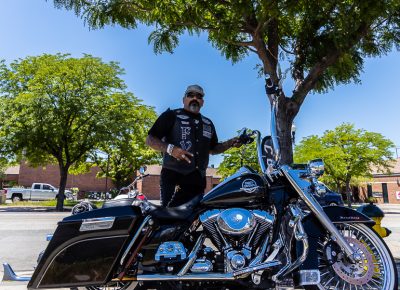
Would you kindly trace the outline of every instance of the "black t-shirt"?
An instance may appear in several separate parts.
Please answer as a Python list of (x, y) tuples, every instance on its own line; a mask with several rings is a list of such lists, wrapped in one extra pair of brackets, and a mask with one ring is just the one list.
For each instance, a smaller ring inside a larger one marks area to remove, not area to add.
[[(176, 116), (173, 110), (168, 109), (168, 110), (162, 113), (156, 121), (151, 128), (148, 133), (150, 135), (158, 138), (161, 140), (169, 134), (172, 129), (175, 122)], [(214, 134), (212, 136), (210, 142), (210, 149), (213, 149), (218, 143), (218, 138), (213, 123), (212, 125)], [(195, 114), (185, 110), (185, 113), (189, 116), (194, 119), (201, 120), (201, 114)]]

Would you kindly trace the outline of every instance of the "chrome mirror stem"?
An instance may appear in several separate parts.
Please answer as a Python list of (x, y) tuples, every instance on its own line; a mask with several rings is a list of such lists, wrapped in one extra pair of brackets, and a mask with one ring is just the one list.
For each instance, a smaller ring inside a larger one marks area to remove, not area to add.
[(280, 149), (279, 140), (277, 132), (277, 127), (276, 118), (278, 102), (278, 98), (275, 94), (273, 97), (274, 98), (272, 106), (271, 117), (271, 122), (270, 127), (271, 125), (270, 131), (271, 129), (271, 135), (273, 146), (274, 152), (274, 156), (276, 163), (279, 163), (281, 157), (280, 154)]
[(261, 133), (257, 130), (256, 130), (252, 132), (256, 134), (256, 142), (257, 152), (258, 160), (261, 170), (264, 174), (267, 172), (267, 168), (263, 160), (262, 154), (263, 155), (261, 140)]

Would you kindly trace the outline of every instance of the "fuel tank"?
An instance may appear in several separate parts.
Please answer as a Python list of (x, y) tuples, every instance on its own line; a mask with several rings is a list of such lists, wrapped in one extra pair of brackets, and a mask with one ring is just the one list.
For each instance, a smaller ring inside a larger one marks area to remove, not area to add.
[(81, 286), (89, 286), (105, 284), (108, 280), (124, 249), (128, 243), (142, 217), (139, 208), (131, 206), (117, 206), (114, 207), (98, 209), (70, 216), (65, 218), (57, 224), (58, 226), (41, 259), (40, 260), (28, 285), (28, 289), (49, 288), (67, 288)]
[(248, 167), (242, 167), (234, 174), (226, 179), (206, 194), (201, 201), (201, 205), (206, 206), (227, 208), (232, 207), (248, 207), (255, 206), (267, 198), (267, 188), (266, 183), (262, 177), (254, 170)]

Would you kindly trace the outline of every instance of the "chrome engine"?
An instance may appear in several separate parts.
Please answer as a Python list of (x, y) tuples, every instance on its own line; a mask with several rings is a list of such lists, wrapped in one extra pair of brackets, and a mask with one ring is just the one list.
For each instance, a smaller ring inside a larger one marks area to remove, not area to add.
[(229, 273), (243, 268), (248, 266), (255, 254), (256, 250), (260, 245), (262, 238), (266, 236), (274, 221), (274, 216), (265, 211), (257, 210), (248, 210), (240, 208), (233, 208), (224, 210), (211, 210), (204, 213), (200, 216), (200, 220), (205, 230), (212, 241), (215, 245), (224, 255), (225, 261), (225, 272)]

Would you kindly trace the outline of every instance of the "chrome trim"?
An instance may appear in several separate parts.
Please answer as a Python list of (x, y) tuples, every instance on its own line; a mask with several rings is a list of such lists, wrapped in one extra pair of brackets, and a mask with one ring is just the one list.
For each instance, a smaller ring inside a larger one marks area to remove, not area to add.
[(253, 214), (249, 211), (245, 209), (239, 208), (232, 208), (223, 211), (217, 218), (217, 222), (218, 226), (223, 233), (230, 235), (244, 235), (250, 233), (254, 228), (256, 224), (256, 220)]
[(191, 274), (182, 276), (174, 275), (151, 274), (139, 275), (137, 275), (137, 281), (161, 281), (170, 280), (177, 281), (198, 280), (234, 280), (232, 273), (209, 273), (205, 274)]
[(180, 260), (185, 260), (187, 256), (186, 254), (186, 250), (181, 242), (173, 241), (167, 241), (169, 242), (164, 242), (159, 246), (155, 255), (155, 259), (158, 263), (159, 262), (163, 259), (168, 259), (172, 260), (173, 259), (177, 259), (178, 256), (180, 256)]
[(273, 261), (263, 263), (259, 265), (251, 267), (249, 267), (239, 270), (233, 272), (233, 276), (236, 278), (238, 278), (243, 275), (246, 274), (250, 274), (259, 271), (264, 270), (268, 268), (276, 266), (281, 265), (281, 262), (277, 260), (273, 260)]
[(182, 268), (177, 275), (179, 277), (180, 277), (186, 274), (189, 269), (191, 268), (197, 257), (197, 253), (203, 243), (205, 239), (205, 235), (203, 234), (201, 234), (196, 242), (196, 243), (188, 257), (188, 261), (187, 262)]
[(148, 274), (144, 275), (137, 275), (136, 281), (160, 281), (171, 280), (176, 281), (199, 280), (233, 280), (241, 278), (241, 276), (254, 272), (276, 266), (280, 265), (282, 263), (276, 260), (266, 263), (264, 263), (254, 267), (248, 267), (232, 273), (218, 273), (196, 274), (189, 274), (181, 276), (177, 275)]
[(276, 118), (278, 103), (278, 96), (273, 95), (273, 100), (271, 114), (271, 122), (270, 127), (272, 143), (273, 143), (273, 148), (275, 156), (275, 160), (278, 164), (279, 163), (280, 157), (280, 151), (279, 138), (277, 132), (277, 127)]
[(104, 230), (112, 228), (113, 224), (115, 220), (115, 217), (101, 217), (99, 218), (83, 219), (82, 223), (79, 230), (81, 232), (87, 231)]
[[(315, 199), (312, 194), (310, 194), (308, 189), (309, 183), (305, 181), (299, 177), (298, 170), (293, 170), (287, 165), (281, 166), (281, 171), (297, 192), (301, 198), (325, 228), (325, 229), (329, 231), (333, 237), (334, 240), (342, 247), (346, 254), (350, 259), (353, 259), (354, 252), (350, 246), (335, 226), (330, 220), (319, 203)], [(303, 185), (303, 188), (299, 185)]]
[(252, 267), (257, 265), (260, 264), (265, 255), (265, 253), (269, 244), (269, 236), (267, 236), (259, 252), (255, 258), (250, 262), (249, 267)]
[(325, 170), (325, 168), (324, 163), (322, 159), (316, 159), (309, 161), (307, 165), (310, 175), (317, 178), (323, 175)]
[(265, 174), (267, 172), (267, 168), (265, 164), (264, 163), (262, 156), (263, 155), (262, 151), (261, 138), (261, 133), (257, 130), (254, 131), (255, 134), (256, 132), (256, 146), (257, 150), (258, 162), (262, 172)]
[(3, 263), (3, 266), (4, 272), (2, 281), (24, 281), (22, 282), (30, 281), (32, 277), (33, 276), (20, 276), (15, 273), (12, 268), (8, 263)]
[(135, 234), (125, 251), (120, 261), (120, 265), (123, 265), (126, 258), (126, 257), (131, 249), (134, 243), (135, 243), (141, 232), (146, 225), (151, 219), (151, 216), (147, 216), (143, 221), (139, 228), (138, 229)]
[(299, 273), (299, 286), (310, 285), (315, 285), (320, 284), (320, 271), (318, 270), (312, 269), (314, 270), (300, 270)]
[(301, 256), (293, 263), (289, 262), (276, 274), (272, 276), (272, 280), (277, 282), (281, 281), (284, 276), (290, 273), (295, 269), (299, 267), (306, 259), (308, 254), (309, 246), (307, 234), (305, 232), (303, 226), (301, 222), (302, 218), (301, 210), (297, 206), (293, 205), (288, 205), (291, 212), (295, 222), (293, 230), (294, 232), (294, 236), (297, 241), (301, 241), (303, 244), (303, 251)]

